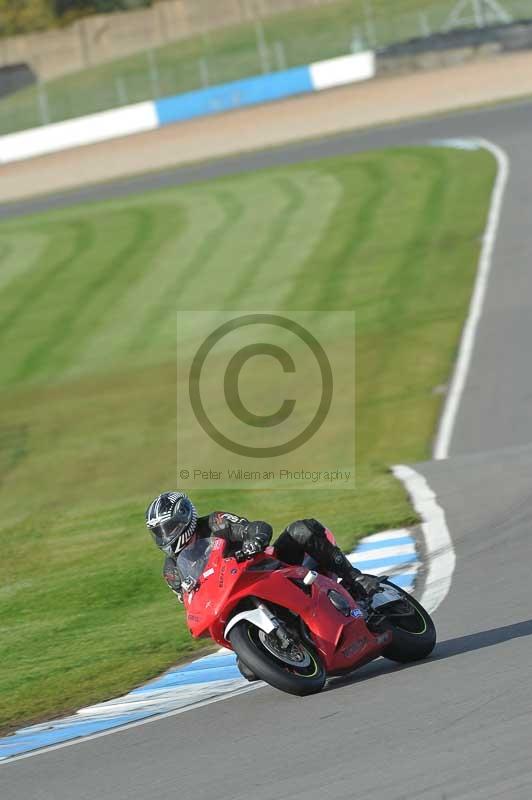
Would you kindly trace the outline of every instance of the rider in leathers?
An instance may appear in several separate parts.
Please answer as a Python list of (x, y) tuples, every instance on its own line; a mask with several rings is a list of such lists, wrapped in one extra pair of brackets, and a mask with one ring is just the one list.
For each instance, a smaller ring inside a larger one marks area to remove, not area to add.
[[(178, 492), (166, 492), (155, 498), (146, 511), (146, 523), (156, 543), (166, 554), (163, 573), (167, 584), (182, 601), (181, 577), (177, 565), (177, 556), (189, 544), (198, 538), (219, 537), (250, 556), (263, 550), (271, 541), (272, 527), (265, 521), (251, 521), (230, 513), (219, 511), (198, 518), (194, 505), (186, 495)], [(368, 597), (378, 589), (379, 581), (375, 576), (364, 574), (352, 566), (340, 549), (328, 540), (323, 524), (314, 519), (302, 519), (291, 523), (280, 535), (274, 545), (277, 557), (286, 563), (301, 564), (306, 553), (317, 562), (318, 568), (336, 574), (350, 593), (356, 598)]]

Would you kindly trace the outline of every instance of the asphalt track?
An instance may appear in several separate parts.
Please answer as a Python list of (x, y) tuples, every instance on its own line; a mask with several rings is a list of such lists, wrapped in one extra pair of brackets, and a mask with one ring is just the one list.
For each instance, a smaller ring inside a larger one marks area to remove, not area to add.
[[(430, 661), (400, 668), (380, 660), (348, 679), (336, 680), (319, 696), (297, 700), (267, 687), (176, 716), (4, 765), (0, 770), (0, 796), (5, 800), (170, 800), (180, 796), (221, 800), (330, 800), (365, 797), (392, 800), (420, 798), (459, 800), (532, 797), (532, 718), (530, 682), (532, 677), (532, 595), (530, 591), (532, 504), (532, 370), (529, 365), (532, 336), (532, 104), (523, 103), (336, 137), (199, 167), (132, 179), (124, 184), (69, 193), (68, 201), (121, 194), (275, 164), (448, 137), (486, 137), (506, 150), (511, 160), (511, 171), (484, 309), (447, 460), (418, 465), (444, 507), (458, 560), (450, 594), (436, 613), (440, 641)], [(29, 212), (50, 203), (42, 200), (3, 208), (2, 216)], [(66, 198), (55, 197), (50, 204), (64, 204)]]

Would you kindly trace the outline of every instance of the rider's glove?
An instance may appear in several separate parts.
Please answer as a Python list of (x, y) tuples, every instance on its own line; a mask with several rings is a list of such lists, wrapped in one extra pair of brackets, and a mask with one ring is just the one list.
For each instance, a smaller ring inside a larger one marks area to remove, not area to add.
[(378, 577), (368, 574), (362, 573), (353, 579), (355, 584), (368, 598), (377, 592), (381, 590), (380, 584), (380, 580)]
[(268, 546), (271, 540), (273, 532), (271, 526), (267, 523), (263, 521), (253, 521), (248, 523), (247, 528), (247, 534), (243, 539), (254, 540), (261, 543), (263, 549)]
[(252, 538), (254, 539), (249, 539), (243, 542), (242, 547), (242, 551), (245, 556), (251, 557), (263, 551), (265, 546), (261, 539), (257, 538)]

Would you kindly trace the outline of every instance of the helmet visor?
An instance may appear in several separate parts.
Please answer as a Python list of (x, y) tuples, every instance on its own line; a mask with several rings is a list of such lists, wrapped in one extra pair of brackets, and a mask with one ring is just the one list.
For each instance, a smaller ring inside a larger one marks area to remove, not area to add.
[(173, 544), (183, 533), (186, 527), (186, 523), (178, 523), (177, 525), (173, 519), (169, 519), (154, 526), (150, 526), (150, 529), (154, 537), (156, 544), (160, 547), (165, 548)]

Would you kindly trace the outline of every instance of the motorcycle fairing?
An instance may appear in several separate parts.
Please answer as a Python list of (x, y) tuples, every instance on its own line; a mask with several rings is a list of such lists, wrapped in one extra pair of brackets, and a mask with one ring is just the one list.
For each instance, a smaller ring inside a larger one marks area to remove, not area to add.
[[(339, 673), (349, 670), (376, 657), (382, 651), (382, 641), (367, 629), (363, 617), (346, 617), (332, 605), (327, 594), (331, 589), (341, 592), (353, 610), (358, 609), (355, 601), (337, 582), (320, 574), (311, 587), (303, 588), (289, 578), (301, 582), (308, 570), (304, 567), (285, 565), (274, 571), (247, 568), (251, 562), (238, 563), (233, 557), (224, 557), (222, 549), (218, 547), (211, 550), (197, 590), (185, 596), (185, 603), (189, 628), (194, 637), (210, 636), (222, 646), (232, 647), (226, 637), (226, 627), (234, 612), (246, 602), (250, 611), (250, 597), (289, 609), (305, 623), (329, 673)], [(261, 558), (271, 558), (271, 551), (262, 556), (258, 556), (254, 563), (258, 566)]]

